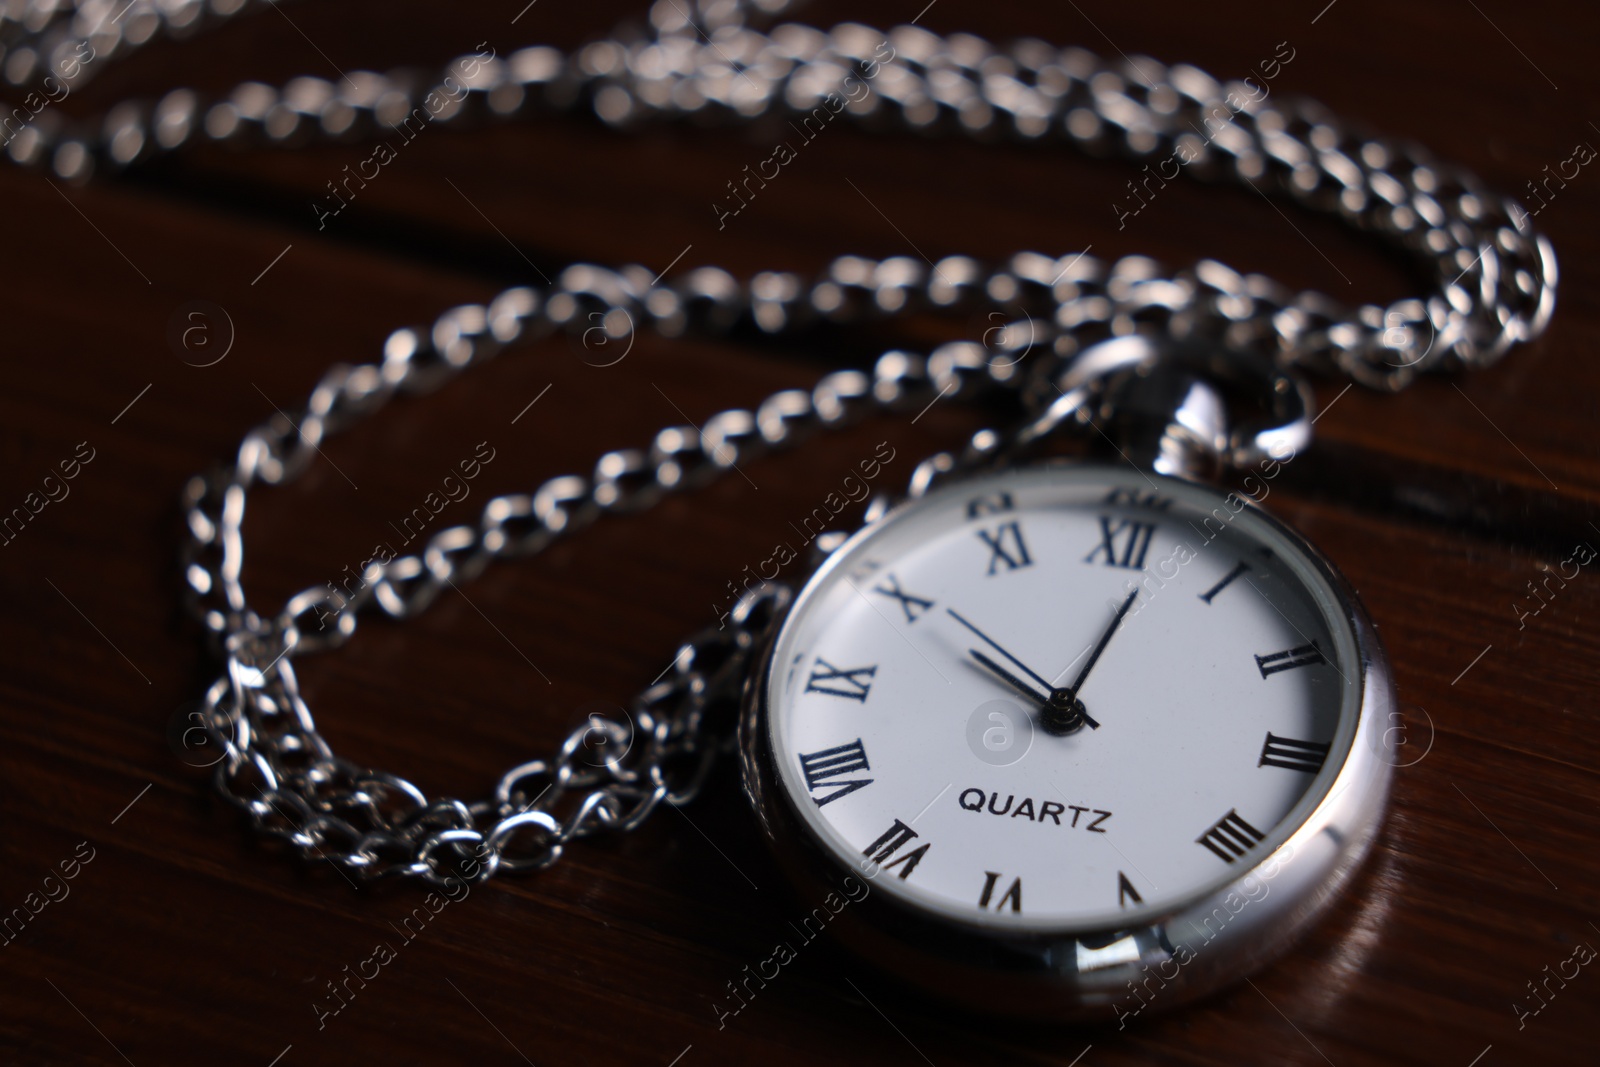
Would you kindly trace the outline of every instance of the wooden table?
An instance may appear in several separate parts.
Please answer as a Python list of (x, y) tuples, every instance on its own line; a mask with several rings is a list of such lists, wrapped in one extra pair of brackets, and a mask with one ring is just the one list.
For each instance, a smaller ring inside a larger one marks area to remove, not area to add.
[[(1549, 336), (1488, 371), (1426, 381), (1396, 397), (1319, 382), (1318, 442), (1268, 502), (1340, 563), (1380, 626), (1398, 673), (1407, 752), (1383, 839), (1355, 889), (1291, 955), (1245, 984), (1186, 1010), (1132, 1025), (1066, 1029), (978, 1020), (917, 1000), (828, 942), (809, 946), (741, 1013), (717, 1025), (727, 985), (769, 954), (800, 909), (762, 849), (730, 763), (691, 810), (661, 813), (638, 834), (577, 847), (547, 874), (494, 880), (439, 913), (413, 941), (397, 932), (419, 892), (356, 893), (329, 863), (303, 865), (260, 847), (164, 735), (216, 671), (177, 607), (178, 488), (278, 406), (292, 410), (330, 363), (373, 359), (388, 331), (574, 261), (816, 270), (835, 254), (1147, 253), (1177, 264), (1208, 254), (1355, 302), (1418, 291), (1396, 260), (1334, 224), (1234, 189), (1175, 182), (1121, 229), (1113, 209), (1136, 167), (1029, 148), (831, 130), (721, 230), (709, 204), (769, 147), (763, 130), (655, 126), (624, 137), (590, 122), (550, 118), (481, 131), (428, 130), (319, 233), (310, 204), (366, 147), (328, 144), (293, 152), (194, 151), (128, 179), (78, 188), (4, 168), (6, 374), (0, 421), (0, 507), (16, 505), (83, 442), (94, 458), (0, 553), (6, 599), (0, 726), (0, 908), (48, 899), (0, 949), (0, 1047), (14, 1064), (308, 1063), (870, 1063), (1551, 1064), (1591, 1062), (1600, 973), (1545, 984), (1581, 944), (1600, 944), (1600, 710), (1600, 577), (1592, 563), (1535, 602), (1528, 590), (1584, 542), (1600, 544), (1596, 425), (1600, 176), (1582, 168), (1537, 216), (1561, 255), (1562, 297)], [(303, 662), (307, 695), (338, 752), (410, 776), (430, 792), (481, 795), (504, 766), (546, 752), (593, 704), (623, 702), (666, 664), (680, 635), (713, 621), (722, 592), (881, 439), (911, 459), (962, 440), (983, 413), (942, 404), (918, 423), (878, 420), (626, 521), (609, 522), (525, 565), (500, 567), (405, 628), (370, 622), (342, 655)], [(1272, 91), (1316, 95), (1340, 114), (1419, 141), (1514, 192), (1599, 140), (1591, 9), (1550, 3), (1073, 4), (1041, 8), (940, 0), (921, 24), (1193, 62), (1221, 76), (1244, 76), (1287, 44), (1294, 54)], [(426, 400), (398, 402), (358, 433), (340, 438), (293, 488), (259, 495), (248, 526), (251, 599), (268, 604), (354, 565), (484, 440), (496, 457), (445, 519), (466, 520), (484, 498), (587, 467), (603, 449), (644, 444), (655, 428), (811, 382), (834, 354), (644, 339), (615, 367), (591, 367), (560, 339), (501, 359)], [(489, 41), (502, 54), (533, 41), (571, 46), (644, 9), (633, 1), (587, 5), (511, 0), (462, 14), (410, 1), (286, 7), (110, 68), (65, 109), (172, 86), (447, 59)], [(236, 336), (225, 360), (197, 369), (167, 343), (173, 314), (194, 299), (225, 308)], [(327, 984), (357, 969), (384, 942), (396, 957), (319, 1026)], [(916, 5), (819, 6), (807, 19), (887, 24), (917, 15)]]

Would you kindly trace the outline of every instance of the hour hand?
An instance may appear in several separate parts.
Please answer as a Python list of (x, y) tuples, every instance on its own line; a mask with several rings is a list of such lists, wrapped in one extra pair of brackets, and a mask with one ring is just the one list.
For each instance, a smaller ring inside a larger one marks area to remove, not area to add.
[(1040, 704), (1044, 703), (1048, 698), (1048, 694), (1041, 693), (1037, 687), (1019, 678), (978, 649), (969, 649), (970, 655), (980, 664), (1034, 702)]
[(1036, 687), (1022, 680), (979, 650), (968, 649), (974, 659), (1036, 704), (1043, 714), (1043, 721), (1048, 731), (1067, 734), (1085, 723), (1095, 730), (1101, 726), (1087, 711), (1070, 690), (1054, 687), (1045, 695), (1041, 695)]

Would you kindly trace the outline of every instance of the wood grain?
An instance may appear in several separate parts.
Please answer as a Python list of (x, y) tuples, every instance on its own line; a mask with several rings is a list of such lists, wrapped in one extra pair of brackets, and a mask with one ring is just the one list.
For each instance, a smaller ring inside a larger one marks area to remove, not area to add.
[[(1402, 265), (1337, 226), (1236, 190), (1175, 183), (1120, 231), (1112, 207), (1136, 167), (1029, 148), (831, 130), (721, 231), (709, 206), (728, 180), (767, 151), (769, 130), (657, 126), (624, 137), (589, 122), (548, 118), (500, 129), (429, 131), (322, 232), (309, 204), (363, 146), (326, 144), (292, 152), (195, 150), (126, 180), (73, 189), (4, 169), (6, 374), (0, 414), (0, 506), (9, 510), (85, 440), (96, 457), (0, 554), (7, 610), (0, 617), (0, 913), (9, 913), (75, 861), (75, 878), (0, 948), (0, 1048), (14, 1064), (299, 1063), (820, 1063), (1558, 1064), (1591, 1062), (1600, 977), (1584, 968), (1520, 1026), (1514, 1007), (1581, 943), (1599, 943), (1600, 577), (1587, 566), (1528, 618), (1528, 585), (1585, 539), (1598, 543), (1600, 176), (1584, 169), (1538, 216), (1561, 256), (1561, 301), (1549, 336), (1493, 369), (1384, 396), (1320, 382), (1319, 446), (1286, 473), (1268, 504), (1334, 558), (1359, 590), (1388, 643), (1406, 710), (1407, 752), (1384, 837), (1354, 891), (1290, 956), (1245, 984), (1188, 1009), (1119, 1029), (999, 1025), (922, 1002), (824, 940), (810, 945), (745, 1010), (717, 1025), (728, 982), (767, 956), (800, 910), (762, 850), (730, 764), (690, 810), (662, 813), (637, 835), (576, 848), (551, 872), (477, 887), (408, 940), (395, 929), (421, 900), (413, 890), (355, 893), (329, 864), (300, 865), (259, 845), (167, 747), (164, 728), (214, 671), (177, 609), (177, 490), (277, 405), (290, 409), (333, 361), (372, 359), (387, 331), (577, 259), (693, 267), (816, 269), (836, 254), (1147, 253), (1177, 264), (1205, 255), (1358, 301), (1414, 291)], [(885, 478), (902, 481), (917, 457), (963, 439), (983, 413), (940, 407), (916, 424), (879, 420), (589, 535), (522, 566), (499, 568), (406, 628), (369, 625), (343, 654), (304, 664), (308, 698), (336, 749), (436, 790), (476, 795), (510, 762), (544, 752), (595, 702), (620, 703), (664, 667), (680, 635), (714, 620), (720, 591), (882, 439), (898, 450)], [(1592, 8), (1552, 3), (1071, 4), (1049, 8), (938, 0), (921, 24), (1193, 62), (1223, 77), (1244, 75), (1285, 40), (1296, 50), (1273, 90), (1317, 96), (1340, 114), (1416, 139), (1514, 192), (1585, 142), (1598, 143)], [(524, 489), (675, 421), (672, 403), (697, 420), (866, 353), (642, 340), (620, 365), (595, 369), (558, 339), (501, 359), (426, 400), (402, 402), (343, 439), (294, 487), (261, 496), (248, 522), (250, 594), (259, 603), (335, 578), (485, 438), (497, 451), (454, 520), (489, 494)], [(540, 40), (570, 46), (644, 10), (630, 0), (595, 5), (492, 3), (463, 14), (412, 2), (284, 7), (190, 42), (156, 45), (87, 88), (71, 108), (170, 86), (443, 60), (488, 40), (502, 53)], [(228, 358), (204, 370), (182, 364), (165, 340), (172, 312), (195, 298), (223, 305), (238, 330)], [(313, 1002), (382, 943), (397, 957), (320, 1028)], [(817, 4), (808, 21), (904, 22), (920, 6)]]

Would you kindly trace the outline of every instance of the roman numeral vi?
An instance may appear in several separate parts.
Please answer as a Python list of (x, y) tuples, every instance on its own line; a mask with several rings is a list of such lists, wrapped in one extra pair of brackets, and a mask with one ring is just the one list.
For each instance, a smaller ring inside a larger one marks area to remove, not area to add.
[[(1010, 886), (994, 905), (994, 911), (1003, 910), (1008, 902), (1013, 913), (1021, 913), (1021, 890), (1020, 877), (1014, 879)], [(997, 881), (1001, 876), (999, 872), (986, 871), (986, 880), (979, 902), (979, 908), (988, 909), (995, 890)]]

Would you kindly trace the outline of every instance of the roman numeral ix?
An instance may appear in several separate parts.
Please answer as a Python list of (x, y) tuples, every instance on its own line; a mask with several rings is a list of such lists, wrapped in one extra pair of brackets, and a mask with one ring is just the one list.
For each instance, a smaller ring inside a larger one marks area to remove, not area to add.
[(1202, 844), (1230, 865), (1237, 858), (1244, 856), (1248, 850), (1263, 839), (1264, 835), (1236, 813), (1236, 810), (1230, 810), (1226, 815), (1197, 839), (1196, 843)]
[(1103, 555), (1105, 565), (1138, 570), (1143, 570), (1145, 557), (1156, 528), (1154, 524), (1128, 519), (1116, 520), (1116, 526), (1110, 517), (1100, 515), (1099, 520), (1101, 536), (1101, 543), (1085, 557), (1083, 562), (1093, 563)]
[(851, 669), (840, 669), (818, 656), (804, 692), (818, 692), (865, 702), (869, 694), (871, 682), (878, 667), (874, 665)]
[[(819, 808), (872, 784), (873, 778), (840, 779), (844, 776), (871, 769), (862, 742), (858, 737), (854, 742), (808, 754), (801, 754), (799, 758), (807, 787)], [(833, 790), (823, 796), (816, 796), (819, 786)]]
[(1330, 749), (1330, 744), (1280, 737), (1268, 731), (1257, 766), (1269, 766), (1312, 773), (1319, 772)]

